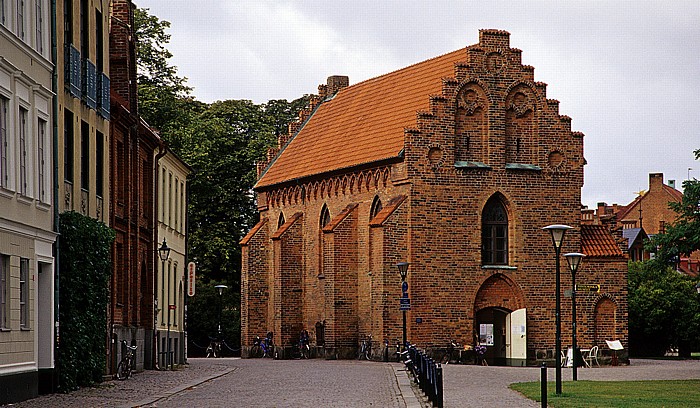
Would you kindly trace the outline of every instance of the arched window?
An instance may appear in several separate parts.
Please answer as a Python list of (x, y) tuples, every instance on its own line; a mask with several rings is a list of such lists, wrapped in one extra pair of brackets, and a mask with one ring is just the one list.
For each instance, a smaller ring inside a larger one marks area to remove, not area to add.
[(508, 219), (506, 210), (501, 200), (497, 197), (493, 197), (488, 200), (482, 212), (482, 264), (487, 265), (508, 265)]
[(382, 209), (382, 203), (378, 196), (375, 196), (370, 211), (370, 220), (374, 218)]
[(331, 218), (330, 213), (325, 203), (321, 211), (320, 222), (320, 228), (322, 229), (327, 225), (330, 223)]
[(279, 217), (278, 222), (277, 228), (279, 229), (280, 228), (284, 225), (285, 221), (285, 219), (283, 213), (280, 213)]

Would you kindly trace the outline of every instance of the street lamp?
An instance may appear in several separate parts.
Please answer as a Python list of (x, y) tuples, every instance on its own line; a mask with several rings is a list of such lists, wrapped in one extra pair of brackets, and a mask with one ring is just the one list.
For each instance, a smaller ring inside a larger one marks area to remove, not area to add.
[[(396, 265), (398, 269), (401, 277), (402, 299), (408, 299), (408, 282), (407, 284), (406, 279), (409, 263), (405, 262), (400, 262)], [(407, 340), (406, 315), (407, 308), (410, 307), (410, 303), (405, 304), (401, 303), (400, 308), (402, 312), (403, 322), (403, 343), (403, 349), (405, 352)], [(411, 302), (406, 300), (405, 302)]]
[(561, 370), (561, 324), (560, 301), (560, 252), (565, 232), (573, 227), (563, 225), (550, 225), (543, 228), (545, 230), (549, 230), (555, 251), (555, 269), (556, 273), (555, 284), (555, 317), (556, 331), (555, 335), (556, 339), (555, 347), (556, 363), (555, 369), (556, 377), (556, 394), (559, 395), (562, 393)]
[(576, 304), (576, 273), (580, 265), (582, 259), (586, 255), (579, 253), (568, 253), (563, 256), (567, 259), (567, 262), (571, 271), (572, 279), (572, 337), (573, 359), (573, 381), (577, 381), (577, 362), (578, 352), (577, 347)]
[(222, 333), (221, 329), (221, 325), (222, 303), (222, 298), (223, 290), (227, 288), (227, 286), (222, 284), (214, 286), (218, 290), (219, 298), (218, 319), (218, 340), (221, 340), (221, 333)]
[[(166, 364), (167, 368), (170, 363), (170, 312), (169, 308), (170, 302), (170, 273), (168, 273), (168, 290), (167, 303), (160, 307), (167, 307), (167, 311), (168, 315), (167, 320), (167, 345)], [(161, 260), (162, 264), (162, 273), (166, 272), (165, 271), (165, 263), (169, 256), (171, 249), (167, 245), (165, 237), (161, 246), (158, 250), (159, 256)], [(161, 284), (165, 284), (164, 280)]]

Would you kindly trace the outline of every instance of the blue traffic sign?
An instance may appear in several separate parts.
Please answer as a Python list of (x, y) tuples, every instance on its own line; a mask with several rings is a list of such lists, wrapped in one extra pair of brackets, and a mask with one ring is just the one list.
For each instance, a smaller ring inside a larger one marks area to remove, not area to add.
[(408, 282), (404, 281), (402, 283), (402, 292), (407, 292), (408, 290)]

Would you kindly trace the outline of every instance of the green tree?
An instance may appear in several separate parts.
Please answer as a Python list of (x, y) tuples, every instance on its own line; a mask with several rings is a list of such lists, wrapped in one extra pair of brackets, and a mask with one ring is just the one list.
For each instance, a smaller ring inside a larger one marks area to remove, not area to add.
[(644, 262), (631, 263), (629, 271), (629, 331), (630, 353), (635, 356), (662, 356), (669, 347), (677, 347), (681, 356), (689, 356), (690, 350), (700, 350), (700, 296), (695, 290), (696, 280), (678, 272), (662, 262), (653, 260)]

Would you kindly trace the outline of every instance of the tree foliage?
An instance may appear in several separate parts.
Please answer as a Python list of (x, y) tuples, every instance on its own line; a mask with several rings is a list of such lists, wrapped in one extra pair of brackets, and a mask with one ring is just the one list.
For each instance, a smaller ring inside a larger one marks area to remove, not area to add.
[(111, 229), (100, 222), (75, 212), (66, 212), (60, 215), (60, 226), (61, 236), (59, 240), (61, 272), (59, 278), (59, 304), (60, 338), (57, 357), (59, 372), (59, 387), (61, 391), (66, 392), (101, 381), (106, 365), (105, 347), (106, 341), (105, 328), (109, 298), (109, 281), (111, 274), (110, 248), (115, 235)]
[[(140, 113), (150, 125), (158, 129), (161, 136), (175, 153), (191, 166), (193, 171), (188, 180), (188, 260), (197, 263), (198, 285), (197, 293), (188, 310), (188, 333), (191, 339), (206, 340), (207, 335), (213, 335), (211, 313), (214, 303), (207, 299), (207, 290), (199, 290), (222, 282), (230, 287), (229, 292), (240, 295), (241, 250), (239, 242), (258, 220), (255, 198), (252, 189), (256, 179), (256, 162), (264, 158), (268, 148), (277, 144), (277, 137), (287, 132), (289, 122), (297, 118), (298, 111), (308, 103), (308, 97), (304, 96), (290, 102), (284, 99), (272, 100), (265, 104), (256, 104), (248, 100), (227, 100), (208, 104), (200, 102), (190, 96), (191, 89), (168, 61), (172, 55), (166, 48), (170, 38), (166, 31), (171, 24), (149, 14), (147, 9), (137, 9), (135, 20), (137, 35), (138, 85)], [(239, 302), (239, 298), (232, 295), (223, 300)], [(240, 329), (224, 334), (240, 336)], [(241, 326), (238, 320), (230, 326)], [(236, 345), (239, 340), (228, 337)]]
[(681, 355), (688, 356), (691, 350), (700, 350), (700, 296), (695, 290), (696, 280), (678, 272), (662, 262), (652, 260), (644, 262), (631, 263), (629, 271), (629, 331), (630, 353), (636, 356), (663, 356), (665, 351), (672, 347), (678, 348)]

